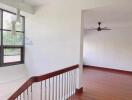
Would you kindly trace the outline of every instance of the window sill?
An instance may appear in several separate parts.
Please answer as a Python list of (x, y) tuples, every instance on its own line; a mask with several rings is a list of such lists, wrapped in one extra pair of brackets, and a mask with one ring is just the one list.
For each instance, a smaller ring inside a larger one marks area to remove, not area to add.
[(24, 62), (20, 61), (18, 62), (13, 62), (1, 64), (0, 67), (3, 67), (15, 65), (24, 64)]

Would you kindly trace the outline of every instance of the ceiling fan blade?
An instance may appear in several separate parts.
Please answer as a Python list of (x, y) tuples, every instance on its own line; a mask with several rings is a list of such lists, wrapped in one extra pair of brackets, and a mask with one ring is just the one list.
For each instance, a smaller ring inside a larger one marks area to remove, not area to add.
[(105, 28), (101, 28), (101, 30), (113, 30), (107, 27), (103, 27)]
[(104, 30), (113, 30), (111, 29), (101, 29)]
[(84, 29), (84, 31), (95, 30), (97, 30), (97, 28), (87, 28), (89, 29)]
[(105, 27), (102, 28), (101, 25), (103, 23), (99, 22), (98, 21), (98, 26), (99, 27), (95, 28), (92, 27), (88, 29), (84, 29), (84, 31), (93, 30), (101, 31), (104, 30), (113, 30), (111, 28)]
[(86, 29), (89, 30), (98, 30), (96, 28), (94, 29)]

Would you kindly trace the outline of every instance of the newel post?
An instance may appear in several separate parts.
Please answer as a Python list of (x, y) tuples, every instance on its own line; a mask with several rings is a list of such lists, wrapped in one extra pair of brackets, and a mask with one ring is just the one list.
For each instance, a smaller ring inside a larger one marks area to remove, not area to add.
[(84, 22), (83, 11), (81, 11), (81, 19), (80, 17), (81, 21), (81, 25), (80, 23), (81, 27), (80, 38), (80, 52), (79, 59), (80, 57), (79, 62), (79, 68), (77, 74), (77, 85), (76, 94), (80, 93), (78, 94), (83, 93), (83, 89), (82, 80), (83, 76), (82, 78), (83, 70), (83, 42), (84, 28)]

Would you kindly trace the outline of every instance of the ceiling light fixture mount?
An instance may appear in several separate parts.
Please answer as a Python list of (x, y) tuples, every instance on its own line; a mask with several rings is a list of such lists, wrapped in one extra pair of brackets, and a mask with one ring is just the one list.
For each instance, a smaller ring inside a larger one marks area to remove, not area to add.
[(21, 15), (20, 16), (21, 8), (20, 7), (21, 3), (24, 3), (24, 0), (18, 0), (18, 4), (16, 8), (16, 18), (12, 20), (12, 32), (10, 33), (15, 34), (16, 34), (16, 23), (20, 23), (21, 21), (20, 17)]

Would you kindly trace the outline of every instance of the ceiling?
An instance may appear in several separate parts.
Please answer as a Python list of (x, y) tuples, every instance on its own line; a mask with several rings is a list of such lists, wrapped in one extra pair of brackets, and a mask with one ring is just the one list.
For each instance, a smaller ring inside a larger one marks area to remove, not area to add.
[[(19, 1), (24, 1), (24, 3), (22, 5), (23, 9), (27, 9), (34, 10), (35, 6), (36, 7), (42, 6), (48, 3), (49, 2), (57, 2), (54, 0), (0, 0), (0, 2), (14, 7), (17, 6)], [(132, 0), (111, 0), (112, 4), (116, 4), (116, 8), (119, 4), (124, 4), (122, 5), (127, 4), (132, 4)], [(95, 4), (98, 3), (102, 2), (103, 3), (105, 1), (106, 2), (109, 0), (98, 0), (94, 0)], [(86, 1), (90, 3), (94, 1), (92, 0), (81, 0), (79, 1), (85, 2), (86, 2)], [(106, 7), (106, 11), (107, 9), (109, 7)], [(74, 3), (76, 0), (73, 0)], [(114, 10), (113, 8), (112, 10)], [(81, 6), (81, 3), (80, 4)]]
[(85, 10), (83, 13), (84, 21), (84, 28), (86, 29), (92, 27), (96, 27), (99, 25), (96, 23), (100, 21), (104, 24), (102, 24), (103, 26), (116, 27), (123, 25), (132, 25), (132, 6), (128, 4), (126, 5), (112, 5), (110, 6), (97, 8), (89, 10)]
[(46, 0), (25, 0), (23, 1), (34, 6), (40, 6), (44, 4), (45, 4)]
[[(19, 3), (20, 3), (19, 7), (20, 6), (21, 10), (28, 12), (28, 13), (32, 13), (32, 14), (35, 13), (36, 9), (39, 8), (40, 6), (42, 6), (48, 3), (47, 2), (49, 2), (50, 0), (0, 0), (0, 3), (8, 5), (8, 6), (14, 7), (14, 8), (17, 8)], [(20, 2), (21, 2), (21, 3)]]

